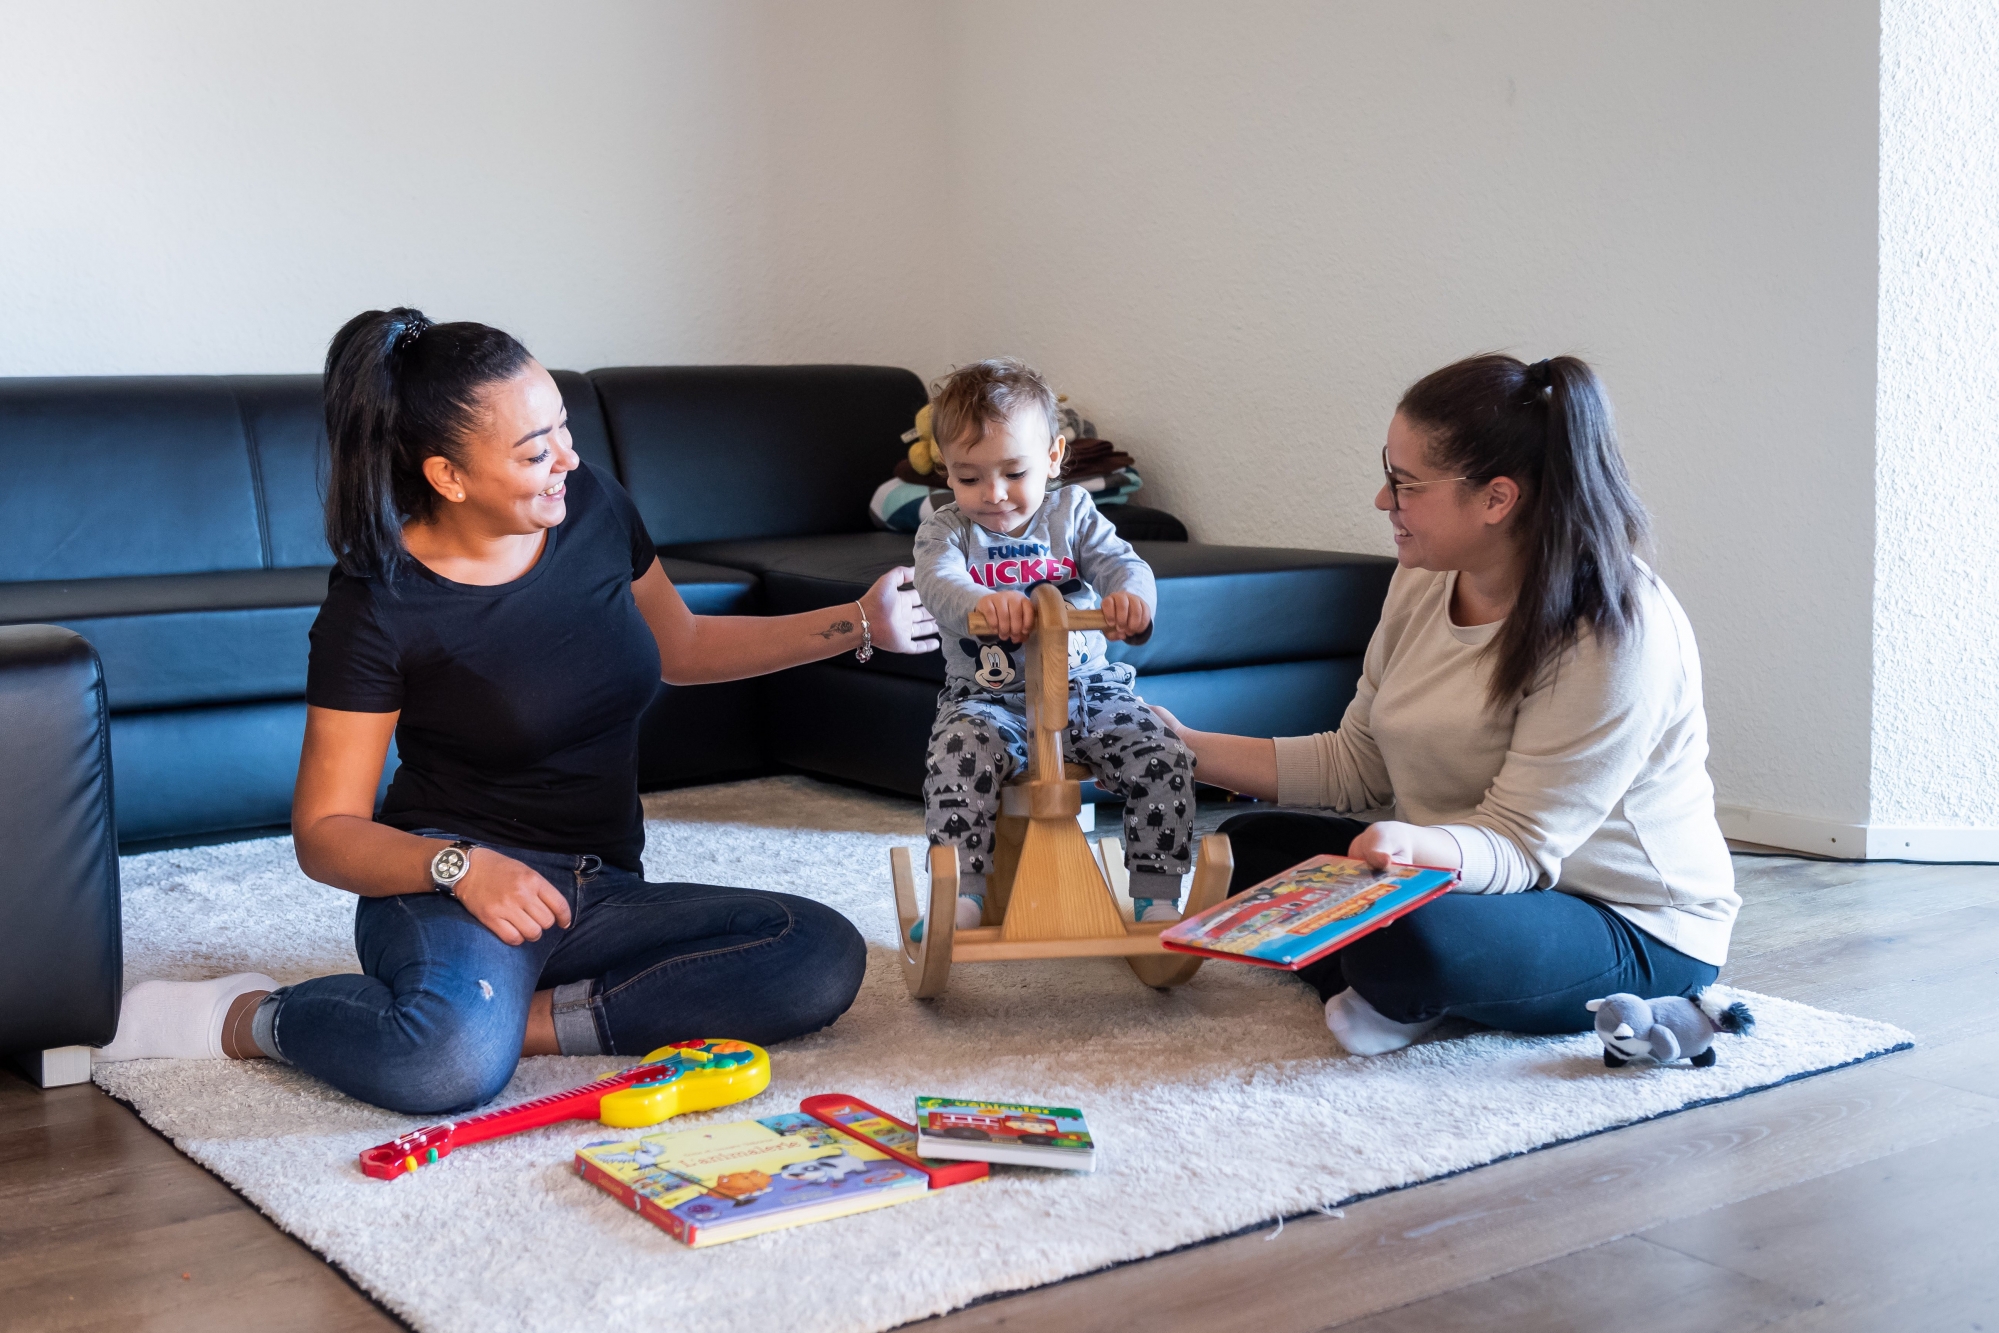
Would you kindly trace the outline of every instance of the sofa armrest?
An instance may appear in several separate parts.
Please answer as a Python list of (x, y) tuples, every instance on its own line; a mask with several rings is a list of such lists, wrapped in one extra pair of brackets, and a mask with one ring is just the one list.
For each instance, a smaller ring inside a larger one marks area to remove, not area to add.
[(115, 1033), (122, 990), (122, 938), (107, 706), (102, 672), (95, 650), (81, 635), (52, 625), (0, 626), (0, 849), (0, 1023), (0, 1053), (37, 1052), (56, 1047), (107, 1044)]

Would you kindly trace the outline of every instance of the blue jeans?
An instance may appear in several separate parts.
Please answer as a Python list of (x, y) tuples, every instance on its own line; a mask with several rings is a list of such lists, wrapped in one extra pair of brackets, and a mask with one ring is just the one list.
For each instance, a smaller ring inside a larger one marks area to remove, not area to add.
[[(1582, 1032), (1594, 1026), (1586, 1001), (1622, 991), (1646, 998), (1692, 995), (1715, 980), (1718, 968), (1673, 949), (1594, 899), (1556, 889), (1501, 895), (1447, 894), (1298, 972), (1324, 999), (1350, 987), (1378, 1012), (1397, 1023), (1414, 1023), (1449, 1015), (1508, 1031), (1540, 1034)], [(1240, 892), (1316, 854), (1343, 855), (1367, 825), (1351, 819), (1280, 811), (1240, 815), (1225, 821), (1219, 830), (1230, 835), (1235, 863), (1230, 892)]]
[(539, 872), (568, 899), (573, 922), (518, 947), (505, 944), (454, 898), (433, 892), (358, 900), (355, 945), (363, 973), (321, 977), (276, 991), (261, 1004), (254, 1021), (259, 1047), (361, 1100), (407, 1114), (456, 1113), (489, 1101), (505, 1086), (519, 1060), (531, 996), (552, 987), (558, 1044), (567, 1055), (641, 1055), (675, 1040), (722, 1036), (766, 1045), (825, 1027), (846, 1011), (860, 988), (867, 946), (849, 921), (823, 904), (785, 894), (693, 884), (655, 883), (587, 856), (494, 848)]

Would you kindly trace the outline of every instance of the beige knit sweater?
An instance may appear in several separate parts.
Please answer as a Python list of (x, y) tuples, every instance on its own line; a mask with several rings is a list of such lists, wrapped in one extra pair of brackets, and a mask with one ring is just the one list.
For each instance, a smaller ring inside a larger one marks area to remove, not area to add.
[(1655, 938), (1699, 960), (1722, 965), (1739, 902), (1727, 849), (1716, 820), (1698, 654), (1689, 622), (1672, 593), (1647, 570), (1637, 631), (1609, 649), (1587, 634), (1515, 702), (1495, 710), (1486, 703), (1488, 660), (1481, 651), (1500, 626), (1456, 627), (1448, 617), (1455, 572), (1398, 570), (1366, 654), (1362, 680), (1337, 732), (1276, 740), (1280, 803), (1358, 812), (1390, 807), (1396, 820), (1448, 829), (1464, 852), (1461, 891), (1493, 894), (1548, 887), (1598, 900)]

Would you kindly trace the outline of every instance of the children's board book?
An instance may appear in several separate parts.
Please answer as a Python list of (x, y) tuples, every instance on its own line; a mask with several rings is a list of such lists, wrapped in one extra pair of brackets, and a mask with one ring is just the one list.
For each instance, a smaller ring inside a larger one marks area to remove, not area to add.
[(802, 1113), (641, 1136), (635, 1139), (591, 1144), (576, 1152), (577, 1172), (692, 1248), (924, 1198), (930, 1193), (929, 1178), (863, 1141)]
[(1092, 1171), (1095, 1163), (1094, 1145), (1081, 1110), (919, 1095), (916, 1100), (917, 1151), (927, 1157)]
[(1163, 931), (1159, 938), (1165, 949), (1292, 970), (1309, 964), (1447, 892), (1459, 877), (1455, 871), (1398, 864), (1379, 871), (1354, 858), (1323, 855), (1309, 859)]

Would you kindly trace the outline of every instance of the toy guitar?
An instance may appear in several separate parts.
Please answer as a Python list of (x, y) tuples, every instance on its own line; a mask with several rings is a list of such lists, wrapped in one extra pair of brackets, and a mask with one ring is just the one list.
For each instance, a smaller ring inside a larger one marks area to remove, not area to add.
[(437, 1160), (458, 1148), (568, 1120), (594, 1118), (611, 1127), (630, 1128), (654, 1124), (681, 1113), (715, 1108), (748, 1099), (763, 1091), (770, 1081), (769, 1057), (762, 1048), (748, 1042), (709, 1039), (679, 1042), (650, 1052), (640, 1064), (574, 1089), (453, 1122), (413, 1130), (360, 1154), (361, 1169), (369, 1176), (390, 1181)]

